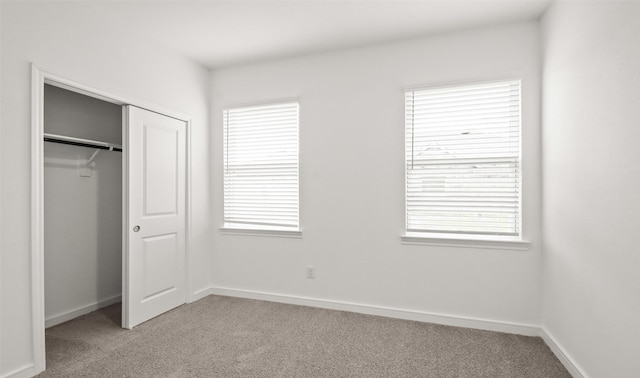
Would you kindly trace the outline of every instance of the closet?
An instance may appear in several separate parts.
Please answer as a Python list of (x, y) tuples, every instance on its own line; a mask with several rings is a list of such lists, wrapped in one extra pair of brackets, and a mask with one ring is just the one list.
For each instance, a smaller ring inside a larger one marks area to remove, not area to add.
[(44, 238), (45, 325), (49, 327), (111, 304), (119, 302), (122, 294), (123, 218), (122, 210), (123, 192), (123, 155), (122, 151), (123, 121), (123, 107), (51, 85), (44, 85), (44, 155), (43, 164), (44, 220), (43, 224)]
[(186, 302), (187, 297), (188, 171), (188, 117), (184, 115), (171, 116), (102, 95), (55, 82), (43, 84), (41, 137), (35, 147), (36, 151), (42, 146), (42, 176), (39, 184), (42, 190), (41, 221), (45, 327), (53, 326), (105, 306), (122, 301), (122, 327), (129, 329)]

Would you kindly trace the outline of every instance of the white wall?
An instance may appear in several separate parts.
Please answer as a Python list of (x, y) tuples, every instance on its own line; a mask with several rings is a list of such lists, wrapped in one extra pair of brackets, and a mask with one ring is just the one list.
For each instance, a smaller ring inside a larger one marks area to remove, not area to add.
[[(44, 251), (45, 319), (57, 319), (76, 310), (94, 305), (121, 295), (122, 245), (122, 152), (100, 151), (94, 160), (95, 167), (91, 169), (91, 177), (81, 177), (79, 164), (86, 164), (94, 149), (50, 143), (44, 143)], [(52, 86), (45, 86), (44, 121), (44, 131), (49, 133), (122, 144), (122, 107)]]
[(177, 55), (152, 41), (130, 31), (130, 25), (112, 17), (94, 4), (79, 2), (2, 2), (1, 6), (2, 83), (1, 90), (2, 115), (1, 142), (2, 181), (0, 190), (2, 210), (0, 221), (2, 226), (0, 247), (2, 252), (0, 330), (1, 376), (27, 368), (34, 362), (31, 330), (30, 169), (30, 116), (31, 62), (46, 71), (116, 95), (186, 113), (193, 117), (191, 217), (190, 284), (192, 292), (208, 287), (210, 282), (211, 255), (210, 251), (209, 130), (208, 119), (209, 71)]
[(640, 377), (640, 360), (637, 355), (640, 336), (640, 255), (637, 240), (640, 228), (640, 2), (555, 2), (544, 17), (542, 25), (544, 38), (543, 168), (544, 176), (543, 197), (544, 251), (543, 264), (544, 300), (544, 327), (580, 369), (590, 377)]
[[(215, 231), (213, 283), (217, 287), (347, 302), (530, 325), (539, 325), (541, 297), (539, 122), (539, 50), (538, 23), (530, 22), (344, 51), (215, 70), (212, 77), (213, 170), (215, 226), (222, 226), (222, 112), (223, 108), (297, 97), (300, 103), (300, 152), (302, 239), (229, 235)], [(410, 86), (511, 78), (523, 79), (524, 237), (533, 243), (529, 251), (401, 245), (400, 240), (404, 225), (404, 86)], [(316, 280), (305, 279), (306, 265), (316, 266)]]

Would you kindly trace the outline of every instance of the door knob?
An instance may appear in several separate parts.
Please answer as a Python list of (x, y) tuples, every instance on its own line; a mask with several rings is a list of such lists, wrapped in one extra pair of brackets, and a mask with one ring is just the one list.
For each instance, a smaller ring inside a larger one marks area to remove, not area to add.
[(133, 227), (133, 231), (136, 232), (138, 232), (140, 230), (140, 226), (138, 225), (137, 225)]

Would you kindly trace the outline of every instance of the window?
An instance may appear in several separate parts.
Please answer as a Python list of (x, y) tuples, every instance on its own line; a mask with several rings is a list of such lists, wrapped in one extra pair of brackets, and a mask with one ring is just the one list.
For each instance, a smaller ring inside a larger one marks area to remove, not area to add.
[(405, 128), (406, 174), (405, 178), (406, 224), (406, 234), (443, 237), (461, 235), (468, 237), (507, 237), (519, 239), (521, 230), (520, 197), (520, 80), (409, 91), (405, 92)]
[(223, 116), (224, 132), (224, 228), (295, 231), (299, 229), (299, 185), (298, 152), (299, 107), (297, 102), (288, 102), (268, 105), (238, 108), (225, 110)]

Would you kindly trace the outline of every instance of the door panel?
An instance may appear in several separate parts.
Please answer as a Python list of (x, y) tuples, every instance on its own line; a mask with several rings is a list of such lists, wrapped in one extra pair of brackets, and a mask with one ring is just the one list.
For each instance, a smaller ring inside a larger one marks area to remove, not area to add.
[(172, 271), (175, 269), (178, 246), (176, 233), (165, 235), (143, 238), (143, 271), (145, 274), (144, 296), (141, 302), (145, 302), (160, 295), (176, 289), (177, 284), (176, 279), (176, 274)]
[(131, 106), (127, 106), (128, 134), (128, 214), (126, 267), (127, 283), (124, 289), (123, 308), (123, 323), (126, 328), (131, 328), (186, 302), (185, 247), (186, 208), (185, 203), (186, 179), (186, 122)]
[(151, 125), (143, 124), (144, 162), (144, 196), (145, 200), (144, 215), (177, 214), (178, 194), (177, 181), (178, 165), (180, 160), (178, 156), (179, 150), (176, 144), (179, 140), (179, 131), (161, 128)]

